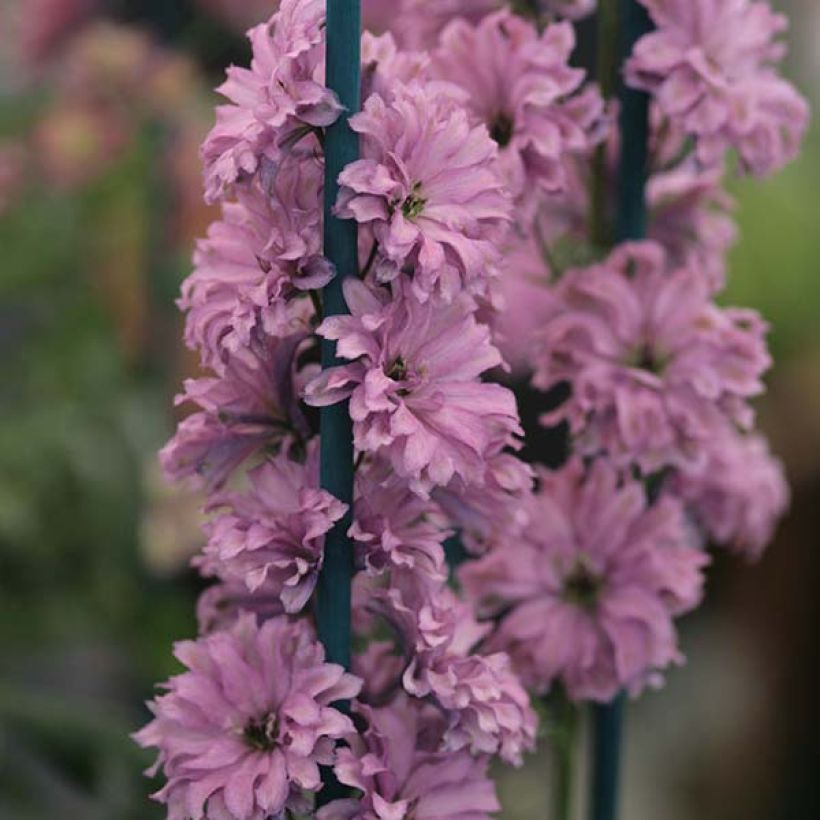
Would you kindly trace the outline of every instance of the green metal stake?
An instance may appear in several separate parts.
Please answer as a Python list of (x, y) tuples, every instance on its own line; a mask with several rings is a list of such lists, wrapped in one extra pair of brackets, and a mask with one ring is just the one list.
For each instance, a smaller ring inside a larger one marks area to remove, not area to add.
[[(338, 193), (338, 175), (346, 165), (358, 158), (358, 137), (349, 127), (348, 116), (360, 108), (360, 51), (361, 21), (359, 0), (327, 0), (327, 86), (336, 92), (347, 113), (327, 129), (325, 140), (324, 252), (337, 269), (337, 276), (323, 289), (322, 300), (324, 317), (348, 312), (343, 296), (342, 283), (346, 277), (358, 275), (357, 226), (353, 220), (339, 220), (332, 212)], [(326, 536), (324, 566), (318, 582), (316, 612), (318, 632), (330, 662), (350, 667), (351, 625), (351, 585), (353, 570), (352, 546), (347, 534), (351, 519), (349, 512)], [(352, 424), (346, 402), (322, 408), (320, 419), (321, 444), (320, 453), (321, 487), (352, 507), (354, 474)], [(338, 364), (334, 342), (322, 340), (322, 367), (327, 368)]]
[[(349, 126), (348, 117), (360, 109), (361, 59), (360, 55), (361, 25), (360, 0), (327, 0), (326, 83), (337, 95), (346, 111), (325, 133), (324, 231), (324, 254), (336, 267), (337, 275), (322, 291), (323, 316), (348, 313), (341, 284), (346, 277), (358, 275), (358, 235), (355, 221), (337, 219), (332, 210), (338, 195), (338, 176), (344, 167), (359, 157), (358, 137)], [(351, 656), (351, 586), (353, 574), (353, 548), (347, 532), (351, 523), (354, 479), (353, 435), (348, 402), (322, 408), (320, 416), (320, 486), (348, 505), (349, 511), (326, 536), (324, 564), (317, 584), (316, 615), (318, 636), (325, 648), (327, 660), (349, 669)], [(322, 805), (347, 793), (327, 768), (323, 773), (324, 787), (318, 795), (318, 804)], [(326, 369), (338, 364), (335, 342), (322, 340), (322, 367)], [(345, 711), (349, 704), (336, 704)]]
[[(649, 99), (647, 94), (629, 88), (623, 85), (620, 92), (620, 121), (621, 153), (618, 177), (618, 207), (616, 217), (615, 237), (617, 242), (641, 239), (646, 236), (647, 212), (645, 192), (648, 173)], [(618, 816), (620, 761), (626, 697), (622, 694), (610, 704), (594, 706), (592, 712), (592, 781), (591, 820), (615, 820)], [(635, 0), (620, 0), (621, 32), (620, 49), (623, 61), (631, 52), (636, 41), (651, 29), (651, 22), (645, 9)]]

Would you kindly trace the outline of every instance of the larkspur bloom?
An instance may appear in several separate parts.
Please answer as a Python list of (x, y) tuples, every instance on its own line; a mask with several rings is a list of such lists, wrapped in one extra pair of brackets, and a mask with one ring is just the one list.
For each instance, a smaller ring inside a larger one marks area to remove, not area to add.
[(432, 698), (448, 718), (441, 744), (443, 750), (454, 752), (467, 749), (476, 754), (497, 754), (508, 763), (520, 765), (524, 751), (533, 750), (537, 721), (526, 692), (511, 669), (509, 656), (502, 652), (485, 655), (475, 654), (474, 649), (489, 629), (474, 620), (471, 609), (454, 595), (444, 583), (437, 584), (407, 572), (394, 572), (389, 587), (371, 596), (371, 607), (393, 627), (408, 656), (408, 662), (402, 678), (405, 691), (417, 698)]
[(360, 469), (357, 473), (356, 495), (353, 524), (349, 530), (357, 552), (357, 563), (368, 572), (378, 574), (394, 567), (402, 567), (442, 580), (446, 577), (445, 557), (442, 543), (451, 534), (446, 517), (438, 506), (428, 499), (422, 499), (407, 487), (406, 482), (396, 479), (388, 465), (379, 465), (368, 470)]
[(670, 264), (675, 267), (688, 267), (702, 272), (713, 292), (723, 288), (726, 276), (726, 255), (737, 237), (737, 230), (731, 215), (735, 203), (722, 187), (722, 169), (697, 170), (688, 164), (669, 171), (652, 175), (647, 183), (647, 198), (650, 210), (649, 237), (663, 245), (669, 256)]
[(277, 590), (286, 612), (295, 613), (303, 609), (312, 594), (323, 563), (325, 535), (346, 512), (347, 506), (319, 487), (318, 441), (310, 443), (305, 461), (297, 461), (288, 451), (264, 462), (249, 473), (250, 488), (246, 491), (223, 492), (210, 497), (208, 508), (219, 513), (205, 526), (209, 539), (201, 560), (204, 570), (225, 580), (243, 580), (251, 593), (270, 583)]
[(395, 86), (390, 101), (374, 93), (365, 103), (363, 111), (350, 118), (351, 127), (361, 135), (361, 159), (349, 164), (339, 176), (340, 191), (336, 211), (340, 217), (354, 219), (371, 230), (378, 252), (373, 270), (379, 282), (389, 282), (405, 272), (410, 273), (415, 291), (421, 299), (436, 291), (451, 300), (463, 287), (482, 292), (498, 255), (492, 240), (505, 225), (511, 208), (496, 170), (497, 148), (484, 128), (472, 126), (454, 94), (435, 83), (418, 83), (408, 86)]
[(296, 353), (307, 336), (304, 332), (281, 339), (266, 336), (255, 340), (251, 347), (230, 358), (217, 375), (187, 380), (177, 403), (192, 402), (201, 408), (181, 421), (175, 435), (160, 452), (160, 461), (167, 476), (172, 480), (190, 479), (196, 484), (212, 489), (219, 488), (241, 464), (265, 447), (280, 446), (294, 440), (303, 442), (309, 435), (309, 426), (299, 406), (298, 393), (303, 380), (296, 366)]
[(485, 557), (462, 566), (459, 576), (464, 589), (483, 615), (501, 618), (485, 645), (486, 651), (507, 651), (524, 683), (543, 695), (559, 680), (573, 699), (608, 700), (624, 687), (636, 694), (670, 664), (681, 661), (672, 618), (695, 607), (700, 599), (706, 555), (695, 543), (679, 504), (666, 496), (650, 508), (642, 484), (621, 477), (607, 462), (597, 461), (588, 471), (577, 458), (555, 474), (542, 470), (540, 491), (530, 498), (528, 524), (522, 535), (511, 541), (501, 540)]
[(436, 45), (441, 31), (452, 19), (463, 18), (472, 23), (478, 23), (483, 17), (499, 8), (501, 0), (403, 0), (399, 16), (393, 28), (401, 35), (402, 45), (421, 50), (429, 50)]
[(695, 471), (681, 471), (670, 477), (670, 490), (688, 504), (696, 520), (714, 542), (752, 560), (759, 559), (772, 538), (777, 523), (789, 505), (789, 490), (782, 465), (771, 453), (765, 438), (756, 434), (744, 435), (729, 427), (712, 441), (704, 467)]
[(252, 593), (248, 591), (247, 585), (242, 579), (241, 580), (217, 581), (206, 588), (197, 599), (196, 614), (199, 635), (204, 635), (227, 629), (233, 625), (243, 614), (250, 614), (256, 617), (258, 624), (284, 614), (279, 588), (270, 579)]
[(727, 149), (736, 148), (743, 168), (757, 175), (771, 173), (795, 157), (808, 123), (808, 104), (791, 85), (779, 76), (775, 70), (786, 49), (776, 38), (788, 26), (785, 16), (774, 13), (767, 3), (750, 0), (642, 0), (658, 28), (639, 40), (625, 69), (628, 83), (654, 93), (658, 107), (673, 125), (696, 139), (697, 157), (707, 165), (721, 161)]
[(500, 808), (493, 784), (487, 774), (488, 760), (486, 756), (476, 757), (464, 751), (454, 753), (438, 751), (444, 726), (437, 709), (401, 695), (391, 705), (379, 708), (359, 706), (356, 714), (367, 724), (364, 733), (351, 735), (349, 747), (339, 751), (334, 769), (339, 781), (362, 792), (362, 798), (335, 801), (317, 813), (318, 820), (391, 820), (408, 817), (418, 820), (489, 820)]
[(604, 453), (620, 466), (635, 464), (649, 473), (670, 465), (694, 465), (702, 462), (708, 442), (730, 421), (748, 430), (754, 418), (748, 400), (764, 391), (761, 378), (771, 362), (765, 346), (766, 325), (754, 311), (718, 307), (710, 301), (708, 286), (702, 273), (685, 268), (669, 270), (664, 249), (652, 241), (622, 245), (600, 264), (567, 272), (556, 287), (556, 311), (543, 327), (536, 357), (535, 385), (545, 390), (565, 380), (572, 385), (570, 397), (546, 421), (568, 420), (577, 450), (587, 454)]
[(474, 121), (485, 124), (498, 149), (504, 178), (513, 194), (520, 195), (537, 182), (553, 193), (565, 187), (565, 165), (568, 155), (586, 152), (591, 146), (590, 135), (603, 114), (603, 105), (599, 95), (592, 93), (574, 97), (584, 81), (585, 71), (569, 66), (569, 59), (575, 44), (574, 30), (568, 22), (549, 25), (540, 35), (535, 25), (503, 10), (486, 17), (474, 27), (464, 20), (455, 20), (442, 32), (440, 48), (434, 53), (434, 65), (437, 76), (457, 84), (469, 93), (467, 104)]
[(321, 788), (319, 766), (333, 764), (336, 741), (354, 731), (352, 721), (329, 704), (357, 695), (361, 682), (338, 665), (325, 663), (323, 649), (315, 640), (306, 622), (275, 618), (259, 626), (252, 615), (242, 615), (228, 631), (216, 632), (200, 640), (178, 643), (174, 653), (187, 670), (168, 681), (165, 693), (150, 704), (155, 718), (135, 736), (140, 745), (159, 749), (157, 766), (163, 769), (168, 782), (154, 797), (167, 806), (169, 820), (184, 820), (194, 817), (204, 820), (264, 820), (288, 808), (305, 810), (301, 790), (316, 791)]
[(462, 299), (447, 304), (432, 300), (420, 302), (408, 287), (396, 284), (392, 298), (387, 288), (372, 289), (360, 281), (347, 279), (343, 289), (351, 315), (327, 318), (317, 332), (325, 338), (337, 341), (337, 356), (349, 362), (326, 370), (305, 386), (305, 401), (316, 406), (329, 405), (350, 397), (350, 413), (354, 423), (354, 444), (359, 451), (384, 457), (413, 489), (424, 495), (434, 485), (447, 485), (457, 474), (468, 484), (483, 481), (484, 459), (499, 439), (512, 444), (519, 430), (514, 396), (504, 387), (479, 381), (482, 373), (502, 363), (499, 353), (491, 344), (489, 330), (477, 322)]
[(325, 0), (283, 0), (279, 9), (270, 20), (251, 29), (248, 34), (253, 54), (250, 68), (232, 67), (227, 71), (227, 80), (217, 89), (230, 103), (217, 107), (217, 122), (203, 143), (202, 154), (205, 166), (206, 196), (210, 202), (219, 199), (233, 184), (257, 174), (263, 159), (277, 165), (294, 143), (315, 130), (333, 124), (343, 109), (333, 92), (324, 86), (324, 44)]
[(239, 190), (235, 201), (222, 204), (222, 218), (210, 225), (207, 238), (198, 242), (194, 257), (195, 270), (183, 283), (179, 307), (187, 312), (185, 338), (189, 347), (200, 350), (204, 364), (214, 366), (226, 357), (248, 347), (255, 332), (276, 336), (288, 336), (299, 330), (309, 330), (313, 311), (306, 292), (324, 287), (335, 275), (333, 267), (321, 253), (321, 214), (322, 166), (310, 157), (293, 154), (274, 177), (266, 181), (263, 173), (259, 183)]
[(366, 31), (362, 34), (361, 47), (362, 73), (362, 98), (366, 100), (373, 94), (377, 94), (384, 100), (391, 100), (394, 88), (430, 80), (430, 57), (426, 53), (399, 49), (393, 34), (389, 32), (376, 36)]

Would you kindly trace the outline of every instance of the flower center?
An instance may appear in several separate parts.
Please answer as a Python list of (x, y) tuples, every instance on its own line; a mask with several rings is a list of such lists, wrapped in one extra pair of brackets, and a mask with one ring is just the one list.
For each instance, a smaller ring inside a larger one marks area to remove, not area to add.
[(667, 363), (667, 357), (660, 353), (647, 343), (643, 343), (635, 348), (628, 357), (627, 364), (631, 367), (644, 370), (659, 375), (662, 373)]
[(250, 721), (245, 727), (242, 733), (243, 740), (251, 747), (260, 751), (269, 751), (277, 745), (278, 722), (275, 714), (271, 713), (260, 718)]
[(582, 554), (575, 561), (571, 569), (564, 579), (562, 594), (563, 600), (587, 610), (595, 610), (599, 597), (604, 585), (604, 579), (593, 571), (589, 559)]
[(415, 182), (412, 187), (411, 192), (404, 200), (401, 205), (402, 212), (404, 216), (411, 219), (419, 216), (422, 212), (427, 201), (421, 194), (421, 182)]
[(392, 381), (405, 381), (408, 375), (408, 366), (405, 360), (399, 355), (386, 370), (386, 374)]
[(490, 124), (490, 136), (501, 148), (506, 147), (511, 141), (514, 131), (514, 122), (512, 118), (504, 112), (499, 112), (494, 118)]

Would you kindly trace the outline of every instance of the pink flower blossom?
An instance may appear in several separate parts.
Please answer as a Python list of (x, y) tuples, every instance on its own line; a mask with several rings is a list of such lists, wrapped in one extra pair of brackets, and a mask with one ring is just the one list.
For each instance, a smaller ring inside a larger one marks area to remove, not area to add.
[(640, 39), (625, 69), (628, 83), (654, 93), (658, 106), (674, 126), (697, 138), (697, 157), (708, 166), (719, 162), (728, 148), (736, 148), (743, 168), (760, 176), (776, 170), (795, 157), (808, 123), (808, 105), (795, 89), (776, 74), (774, 66), (782, 59), (786, 48), (775, 38), (788, 26), (785, 16), (774, 13), (767, 3), (744, 0), (643, 0), (658, 29)]
[(214, 489), (219, 488), (239, 465), (263, 447), (306, 439), (310, 431), (300, 408), (297, 392), (301, 385), (301, 375), (296, 371), (295, 354), (307, 335), (302, 333), (281, 339), (269, 337), (258, 339), (240, 356), (231, 357), (217, 376), (186, 380), (184, 393), (177, 397), (177, 404), (192, 402), (202, 408), (180, 422), (175, 435), (159, 453), (162, 467), (170, 480), (192, 479), (194, 484)]
[(680, 660), (672, 618), (695, 607), (700, 599), (706, 554), (694, 546), (679, 504), (666, 497), (650, 508), (640, 483), (624, 480), (604, 461), (596, 461), (587, 474), (581, 460), (573, 460), (557, 474), (541, 471), (541, 490), (530, 499), (528, 525), (521, 536), (501, 542), (483, 558), (463, 565), (459, 575), (464, 589), (483, 614), (501, 618), (485, 646), (486, 651), (507, 651), (524, 683), (542, 695), (559, 679), (573, 699), (609, 700), (624, 686), (634, 693), (658, 679), (659, 671)]
[(476, 623), (469, 608), (454, 595), (444, 583), (435, 584), (406, 572), (395, 572), (391, 578), (390, 587), (374, 595), (370, 604), (395, 630), (401, 646), (405, 647), (409, 661), (402, 678), (404, 690), (417, 698), (432, 698), (447, 715), (447, 727), (442, 739), (442, 749), (453, 752), (468, 749), (474, 754), (498, 754), (508, 762), (519, 766), (524, 751), (533, 749), (537, 721), (526, 693), (511, 669), (508, 656), (501, 652), (486, 656), (474, 654), (475, 647), (487, 632), (487, 627)]
[(315, 406), (329, 405), (349, 397), (356, 449), (384, 457), (412, 488), (422, 494), (435, 485), (446, 485), (458, 474), (467, 484), (482, 482), (485, 457), (498, 441), (510, 442), (520, 432), (513, 394), (499, 385), (480, 382), (481, 374), (501, 363), (500, 356), (490, 341), (488, 328), (478, 324), (461, 299), (448, 304), (432, 300), (420, 302), (407, 287), (395, 287), (393, 299), (387, 289), (371, 289), (362, 282), (347, 279), (343, 290), (352, 315), (327, 318), (317, 331), (325, 338), (338, 341), (337, 356), (350, 362), (324, 371), (305, 387), (305, 401)]
[(758, 560), (771, 540), (777, 523), (789, 505), (789, 491), (782, 464), (771, 454), (766, 440), (760, 435), (742, 435), (729, 426), (722, 435), (714, 437), (703, 469), (696, 471), (682, 471), (671, 477), (670, 484), (671, 492), (680, 497), (691, 507), (696, 519), (715, 542), (751, 560)]
[(361, 48), (362, 70), (362, 98), (366, 100), (373, 94), (377, 94), (384, 100), (392, 99), (394, 89), (417, 82), (424, 82), (430, 79), (430, 57), (426, 53), (399, 49), (393, 34), (389, 31), (377, 37), (366, 31), (362, 35)]
[(703, 275), (689, 269), (669, 270), (664, 250), (653, 242), (624, 244), (600, 264), (566, 273), (556, 288), (557, 308), (540, 333), (535, 384), (543, 390), (565, 380), (573, 386), (570, 398), (545, 420), (568, 419), (578, 451), (587, 454), (605, 452), (620, 467), (635, 463), (648, 473), (670, 465), (701, 464), (707, 443), (729, 421), (748, 429), (754, 417), (747, 400), (763, 391), (761, 377), (771, 362), (765, 347), (766, 326), (755, 312), (732, 308), (720, 309), (709, 301), (709, 289)]
[(357, 472), (356, 499), (354, 509), (354, 520), (350, 530), (357, 552), (357, 562), (368, 572), (378, 574), (394, 567), (402, 567), (441, 580), (446, 578), (445, 558), (442, 543), (452, 532), (448, 527), (447, 519), (437, 505), (414, 494), (404, 481), (395, 478), (388, 464)]
[(737, 238), (737, 230), (731, 215), (735, 203), (721, 186), (722, 171), (718, 168), (698, 172), (688, 164), (672, 170), (650, 176), (647, 187), (647, 197), (651, 211), (648, 237), (662, 244), (668, 253), (670, 265), (674, 267), (689, 267), (702, 272), (713, 291), (721, 290), (726, 282), (726, 255)]
[(393, 27), (401, 36), (403, 45), (421, 50), (429, 50), (436, 46), (440, 32), (451, 20), (463, 18), (471, 23), (477, 23), (486, 15), (498, 10), (503, 0), (403, 0), (400, 14)]
[(564, 169), (568, 154), (585, 152), (591, 145), (590, 132), (603, 113), (602, 99), (596, 93), (570, 99), (579, 89), (585, 77), (584, 70), (570, 67), (569, 58), (575, 46), (574, 30), (568, 22), (549, 25), (540, 35), (535, 25), (503, 10), (486, 17), (475, 26), (462, 19), (455, 20), (442, 33), (440, 46), (433, 57), (437, 76), (457, 84), (469, 93), (468, 106), (475, 122), (483, 123), (498, 146), (504, 178), (514, 195), (522, 195), (535, 181), (553, 193), (565, 187)]
[(335, 121), (342, 109), (335, 95), (324, 86), (324, 48), (325, 0), (283, 0), (277, 13), (266, 23), (258, 25), (248, 32), (254, 56), (249, 69), (232, 66), (218, 90), (230, 103), (217, 107), (217, 121), (203, 144), (202, 155), (205, 165), (206, 199), (216, 201), (229, 186), (256, 173), (263, 157), (276, 165), (290, 145), (314, 129), (326, 127)]
[(186, 820), (192, 816), (204, 820), (264, 820), (288, 808), (304, 810), (300, 790), (317, 791), (322, 787), (318, 766), (333, 764), (335, 740), (353, 732), (353, 722), (329, 704), (358, 694), (360, 682), (337, 665), (325, 663), (323, 649), (314, 639), (305, 621), (292, 622), (280, 617), (258, 626), (252, 615), (241, 616), (230, 630), (177, 644), (174, 654), (187, 670), (165, 684), (166, 692), (150, 704), (155, 719), (135, 736), (141, 746), (159, 748), (157, 767), (163, 769), (168, 782), (154, 797), (168, 806), (168, 820)]
[(313, 311), (307, 299), (307, 291), (322, 288), (335, 274), (332, 264), (322, 255), (321, 216), (322, 167), (315, 159), (291, 155), (263, 189), (264, 172), (258, 184), (237, 190), (237, 201), (223, 203), (221, 219), (211, 224), (207, 239), (199, 241), (194, 256), (195, 270), (183, 283), (179, 305), (187, 314), (185, 338), (189, 347), (200, 350), (204, 363), (213, 366), (231, 354), (248, 347), (253, 333), (261, 331), (275, 337), (309, 329)]
[(231, 580), (214, 582), (202, 592), (197, 601), (196, 612), (199, 635), (204, 635), (231, 627), (243, 613), (249, 613), (255, 616), (259, 623), (284, 614), (284, 608), (281, 601), (280, 590), (269, 580), (253, 593), (249, 592), (244, 580)]
[(362, 136), (362, 159), (349, 164), (339, 176), (340, 192), (336, 211), (340, 217), (353, 219), (371, 229), (379, 252), (374, 268), (378, 282), (392, 281), (405, 270), (412, 275), (413, 286), (420, 299), (437, 290), (450, 300), (463, 286), (481, 293), (497, 255), (492, 239), (508, 219), (509, 203), (496, 172), (496, 147), (483, 128), (471, 126), (465, 113), (450, 93), (443, 92), (439, 84), (415, 84), (407, 87), (395, 86), (390, 101), (373, 94), (365, 103), (363, 111), (351, 118), (351, 127)]
[(360, 705), (356, 712), (366, 723), (365, 732), (350, 737), (350, 746), (338, 752), (335, 772), (339, 781), (363, 792), (362, 798), (334, 802), (319, 811), (318, 820), (398, 820), (409, 817), (419, 820), (487, 820), (500, 809), (492, 782), (487, 775), (487, 757), (475, 757), (465, 752), (437, 752), (443, 727), (440, 715), (434, 708), (406, 697), (400, 697), (388, 706), (376, 709)]
[(200, 561), (207, 574), (213, 574), (227, 580), (243, 580), (250, 592), (257, 591), (269, 581), (278, 593), (286, 612), (295, 613), (304, 608), (313, 591), (323, 563), (325, 535), (346, 512), (347, 506), (319, 487), (318, 441), (310, 443), (305, 462), (295, 460), (290, 453), (283, 452), (264, 462), (249, 473), (250, 489), (245, 492), (226, 492), (212, 496), (208, 505), (210, 511), (224, 510), (207, 524), (208, 544)]

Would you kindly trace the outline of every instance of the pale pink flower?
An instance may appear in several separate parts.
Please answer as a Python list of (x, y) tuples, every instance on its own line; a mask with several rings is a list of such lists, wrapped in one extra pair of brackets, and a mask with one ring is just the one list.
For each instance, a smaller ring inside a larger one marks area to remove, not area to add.
[(154, 797), (168, 806), (168, 820), (187, 820), (192, 817), (208, 820), (265, 820), (287, 808), (306, 810), (301, 790), (315, 792), (321, 788), (319, 766), (333, 764), (335, 741), (353, 731), (352, 721), (329, 704), (357, 695), (361, 683), (340, 666), (324, 662), (324, 652), (311, 633), (306, 621), (270, 620), (258, 627), (252, 614), (241, 616), (229, 630), (177, 644), (174, 654), (188, 670), (167, 681), (166, 692), (150, 704), (155, 719), (134, 736), (142, 746), (159, 748), (156, 769), (162, 768), (168, 782)]
[(195, 484), (213, 489), (220, 487), (240, 464), (266, 446), (280, 445), (289, 441), (304, 441), (309, 435), (309, 427), (300, 407), (298, 395), (303, 375), (296, 371), (295, 355), (307, 334), (300, 333), (286, 338), (261, 337), (240, 355), (229, 358), (217, 376), (186, 380), (182, 394), (177, 397), (177, 404), (192, 402), (201, 409), (181, 421), (175, 435), (160, 452), (160, 461), (167, 477), (175, 481), (191, 479)]
[(785, 17), (772, 11), (767, 3), (750, 0), (643, 0), (658, 28), (641, 38), (625, 68), (628, 83), (653, 93), (660, 109), (673, 126), (696, 138), (697, 157), (707, 165), (718, 163), (730, 147), (737, 150), (742, 168), (760, 176), (776, 170), (795, 157), (808, 123), (808, 105), (798, 92), (778, 75), (775, 69), (786, 49), (776, 38), (788, 25)]
[(751, 560), (758, 560), (772, 539), (776, 525), (789, 505), (789, 489), (781, 462), (772, 455), (765, 439), (758, 434), (744, 435), (728, 426), (724, 433), (712, 441), (704, 467), (696, 471), (681, 471), (670, 477), (670, 491), (689, 505), (696, 519), (713, 541)]
[(619, 466), (635, 464), (648, 473), (669, 465), (701, 464), (707, 443), (729, 421), (748, 429), (754, 418), (748, 400), (764, 391), (761, 377), (771, 362), (765, 346), (766, 325), (754, 311), (720, 307), (711, 302), (704, 275), (686, 268), (669, 269), (664, 249), (652, 241), (622, 245), (600, 264), (567, 272), (556, 287), (556, 309), (539, 334), (534, 384), (545, 390), (564, 380), (571, 384), (571, 397), (544, 421), (568, 420), (579, 453), (592, 454), (604, 452)]
[(430, 58), (428, 53), (399, 49), (393, 34), (389, 31), (377, 37), (366, 30), (362, 35), (361, 46), (362, 74), (362, 98), (366, 100), (375, 93), (385, 100), (392, 99), (393, 89), (418, 82), (424, 82), (430, 79)]
[(357, 470), (356, 497), (354, 508), (354, 519), (350, 531), (357, 552), (357, 563), (370, 573), (379, 574), (392, 567), (402, 567), (442, 580), (447, 577), (442, 543), (453, 532), (448, 527), (448, 520), (436, 504), (413, 493), (404, 481), (397, 479), (388, 465), (381, 465), (374, 468)]
[(218, 199), (228, 187), (255, 174), (264, 158), (276, 165), (293, 144), (312, 131), (332, 124), (343, 110), (334, 93), (324, 86), (324, 44), (325, 0), (284, 0), (269, 22), (254, 27), (248, 34), (252, 46), (253, 58), (249, 69), (234, 66), (228, 69), (227, 80), (217, 89), (230, 103), (217, 107), (217, 121), (201, 148), (205, 171), (206, 198), (210, 201)]
[(322, 254), (321, 215), (322, 167), (312, 158), (292, 155), (269, 181), (261, 174), (259, 183), (238, 189), (236, 200), (222, 204), (222, 218), (210, 225), (207, 238), (198, 242), (194, 257), (195, 270), (183, 283), (179, 306), (187, 312), (185, 337), (188, 347), (199, 349), (204, 363), (212, 366), (248, 346), (255, 332), (281, 337), (308, 328), (314, 311), (307, 298), (307, 291), (320, 289), (336, 275), (332, 265)]
[(208, 543), (200, 560), (206, 572), (226, 580), (242, 580), (252, 593), (263, 587), (277, 590), (286, 612), (295, 613), (303, 609), (314, 590), (323, 563), (325, 535), (346, 512), (347, 506), (329, 493), (319, 488), (319, 458), (318, 441), (314, 440), (308, 446), (304, 461), (296, 461), (290, 452), (282, 452), (248, 472), (250, 487), (246, 492), (223, 492), (209, 498), (208, 511), (220, 511), (206, 526)]
[(649, 238), (661, 243), (668, 253), (670, 265), (674, 267), (689, 267), (702, 272), (713, 291), (722, 290), (726, 279), (726, 256), (737, 237), (737, 229), (731, 215), (735, 203), (721, 185), (722, 171), (718, 167), (699, 172), (689, 164), (671, 170), (653, 175), (648, 179), (647, 196), (650, 209)]
[(196, 607), (196, 615), (199, 635), (203, 635), (229, 628), (244, 613), (249, 613), (255, 616), (259, 623), (284, 614), (284, 610), (279, 592), (272, 581), (268, 581), (253, 593), (249, 592), (244, 580), (232, 580), (230, 581), (217, 581), (206, 588), (198, 597)]
[(468, 749), (474, 754), (499, 754), (506, 762), (519, 765), (524, 752), (533, 749), (537, 721), (526, 692), (511, 669), (509, 657), (502, 652), (486, 655), (475, 654), (475, 648), (489, 628), (475, 622), (471, 611), (443, 582), (436, 584), (408, 572), (396, 572), (392, 575), (390, 587), (372, 596), (370, 606), (392, 626), (407, 654), (408, 664), (402, 677), (404, 689), (416, 698), (431, 698), (446, 714), (447, 726), (442, 738), (442, 749), (450, 752)]
[(443, 727), (440, 714), (432, 706), (401, 696), (388, 706), (376, 709), (365, 706), (358, 706), (356, 715), (366, 722), (365, 732), (351, 736), (349, 748), (339, 749), (335, 769), (338, 780), (362, 792), (362, 798), (334, 802), (318, 811), (318, 820), (399, 820), (410, 817), (416, 820), (489, 820), (500, 808), (492, 781), (487, 777), (488, 757), (473, 757), (469, 752), (438, 752)]
[(461, 299), (448, 304), (432, 300), (420, 302), (407, 287), (396, 285), (392, 299), (388, 289), (372, 289), (358, 280), (347, 279), (343, 290), (352, 315), (327, 318), (317, 331), (325, 338), (337, 341), (337, 355), (350, 363), (328, 369), (305, 386), (305, 402), (320, 407), (349, 398), (357, 450), (382, 456), (413, 489), (423, 494), (436, 485), (446, 485), (458, 474), (466, 484), (482, 482), (486, 457), (499, 440), (511, 443), (520, 431), (513, 393), (499, 385), (480, 382), (481, 374), (501, 363), (500, 355), (491, 343), (489, 329), (479, 324)]
[(459, 577), (466, 593), (483, 615), (500, 618), (484, 649), (508, 652), (523, 683), (542, 695), (559, 680), (573, 699), (609, 700), (623, 687), (636, 694), (647, 684), (657, 682), (660, 671), (681, 659), (672, 618), (695, 607), (700, 600), (706, 554), (695, 545), (679, 504), (666, 496), (650, 508), (642, 484), (621, 478), (605, 461), (596, 461), (587, 473), (580, 459), (573, 460), (558, 473), (540, 472), (541, 486), (529, 503), (530, 521), (520, 537), (500, 541), (484, 558), (462, 565)]
[(513, 194), (531, 193), (532, 182), (536, 182), (552, 192), (565, 188), (565, 166), (568, 155), (582, 153), (592, 147), (591, 134), (604, 113), (601, 97), (594, 93), (573, 97), (584, 81), (585, 71), (569, 66), (569, 59), (575, 45), (573, 25), (565, 22), (548, 25), (541, 35), (534, 24), (505, 10), (486, 17), (475, 26), (462, 19), (453, 21), (442, 33), (440, 46), (433, 55), (436, 76), (459, 85), (469, 93), (467, 104), (474, 121), (485, 125), (497, 145), (504, 178)]
[(373, 270), (378, 281), (387, 282), (407, 271), (420, 298), (437, 291), (450, 299), (463, 287), (481, 293), (498, 254), (493, 240), (508, 219), (510, 205), (496, 171), (497, 149), (484, 128), (471, 126), (461, 104), (438, 84), (415, 84), (405, 87), (396, 85), (389, 101), (373, 94), (365, 103), (363, 111), (351, 118), (351, 127), (361, 135), (361, 159), (349, 164), (339, 176), (340, 190), (336, 211), (340, 217), (353, 219), (370, 228), (379, 251)]
[(399, 34), (403, 45), (421, 50), (429, 50), (436, 46), (440, 32), (453, 19), (462, 18), (471, 23), (477, 23), (485, 16), (499, 9), (504, 0), (403, 0), (400, 14), (391, 28)]

